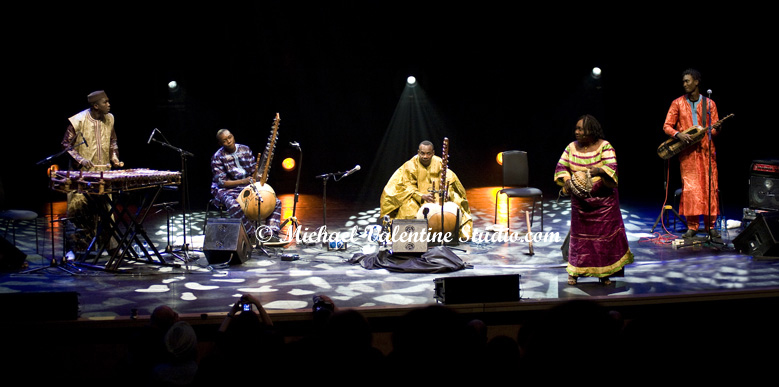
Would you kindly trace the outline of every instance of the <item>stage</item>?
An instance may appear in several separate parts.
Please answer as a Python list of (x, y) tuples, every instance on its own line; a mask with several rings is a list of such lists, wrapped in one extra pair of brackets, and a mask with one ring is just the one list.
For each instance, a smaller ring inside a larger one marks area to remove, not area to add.
[[(514, 199), (511, 204), (509, 232), (494, 226), (496, 186), (468, 190), (475, 227), (472, 241), (446, 246), (467, 265), (465, 269), (441, 273), (414, 273), (367, 269), (349, 262), (353, 256), (383, 250), (365, 231), (368, 226), (380, 223), (378, 208), (371, 203), (361, 206), (331, 198), (327, 201), (325, 213), (321, 198), (303, 194), (295, 207), (296, 231), (287, 223), (283, 245), (256, 246), (245, 262), (236, 264), (210, 263), (203, 251), (205, 211), (198, 209), (187, 214), (187, 234), (182, 233), (182, 212), (151, 212), (143, 226), (168, 265), (159, 265), (125, 259), (116, 272), (77, 265), (62, 265), (62, 232), (58, 222), (54, 223), (54, 252), (58, 265), (51, 264), (52, 248), (48, 214), (43, 214), (39, 221), (38, 245), (36, 250), (33, 227), (20, 225), (16, 237), (18, 248), (26, 254), (27, 267), (1, 273), (0, 288), (1, 293), (78, 292), (79, 319), (108, 319), (148, 315), (158, 305), (167, 304), (182, 314), (212, 314), (225, 312), (241, 293), (256, 294), (269, 311), (310, 312), (313, 295), (327, 294), (342, 308), (403, 308), (436, 303), (435, 281), (442, 278), (505, 275), (520, 275), (519, 303), (588, 297), (626, 299), (760, 291), (779, 287), (779, 260), (756, 260), (735, 250), (732, 241), (742, 228), (722, 230), (723, 244), (701, 243), (691, 246), (674, 246), (671, 240), (680, 238), (684, 225), (669, 218), (666, 227), (656, 223), (662, 204), (633, 203), (623, 200), (621, 207), (630, 245), (636, 260), (609, 286), (602, 286), (593, 278), (581, 278), (578, 286), (568, 286), (561, 246), (569, 228), (570, 199), (547, 192), (543, 206), (543, 231), (539, 206), (536, 211), (531, 231), (534, 235), (533, 254), (524, 238), (527, 229), (524, 214), (527, 204)], [(283, 209), (282, 220), (292, 217), (292, 195), (282, 195)], [(330, 249), (325, 242), (338, 234), (347, 244), (343, 249)], [(501, 201), (498, 224), (506, 227), (506, 209)], [(210, 220), (220, 215), (211, 209)], [(187, 249), (181, 248), (186, 236)], [(164, 252), (169, 245), (172, 253)], [(55, 219), (65, 214), (55, 213)], [(432, 241), (428, 247), (439, 245)]]

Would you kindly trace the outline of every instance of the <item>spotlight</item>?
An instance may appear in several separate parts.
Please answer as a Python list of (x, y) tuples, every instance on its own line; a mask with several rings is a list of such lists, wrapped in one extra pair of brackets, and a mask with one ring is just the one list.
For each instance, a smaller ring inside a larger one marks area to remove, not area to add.
[(170, 91), (175, 91), (178, 89), (178, 85), (176, 81), (175, 80), (168, 82), (168, 87)]
[(282, 165), (283, 169), (288, 170), (293, 170), (295, 167), (295, 160), (292, 158), (287, 158), (282, 161)]
[(501, 165), (502, 165), (503, 160), (502, 159), (502, 153), (504, 152), (501, 152), (497, 154), (496, 159), (498, 164)]
[(595, 79), (599, 79), (601, 76), (602, 71), (601, 70), (599, 67), (595, 67), (592, 69), (591, 76)]
[(413, 76), (409, 76), (407, 79), (407, 84), (411, 86), (414, 86), (416, 83), (416, 78)]

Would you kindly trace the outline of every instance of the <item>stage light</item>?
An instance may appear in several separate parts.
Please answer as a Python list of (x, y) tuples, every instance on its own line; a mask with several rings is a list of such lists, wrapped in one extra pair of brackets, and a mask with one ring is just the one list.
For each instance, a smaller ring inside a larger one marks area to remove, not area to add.
[(178, 86), (176, 81), (175, 80), (168, 82), (168, 88), (171, 90), (175, 90)]
[(497, 163), (500, 165), (502, 165), (502, 153), (504, 152), (501, 152), (497, 154), (496, 159)]
[(409, 76), (407, 79), (407, 84), (410, 86), (415, 86), (416, 82), (416, 78), (413, 76)]
[(594, 67), (591, 72), (591, 76), (595, 79), (599, 79), (601, 77), (602, 71), (599, 67)]
[(282, 161), (282, 165), (283, 169), (288, 170), (293, 170), (295, 167), (295, 160), (292, 158), (286, 158)]

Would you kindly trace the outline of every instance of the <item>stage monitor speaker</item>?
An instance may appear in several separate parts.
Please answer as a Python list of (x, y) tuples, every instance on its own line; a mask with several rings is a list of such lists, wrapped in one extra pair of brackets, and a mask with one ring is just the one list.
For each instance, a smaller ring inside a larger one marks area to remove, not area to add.
[(779, 194), (779, 160), (754, 160), (751, 167), (749, 183), (749, 206), (754, 209), (775, 210), (779, 210), (779, 197), (776, 196)]
[(27, 255), (20, 250), (13, 244), (3, 237), (0, 237), (0, 269), (1, 271), (21, 269), (23, 266)]
[(435, 299), (444, 304), (468, 304), (479, 303), (510, 302), (519, 301), (520, 283), (520, 274), (510, 274), (508, 275), (470, 276), (438, 278), (434, 280), (435, 284)]
[(779, 211), (763, 213), (757, 215), (754, 221), (733, 240), (734, 247), (740, 252), (752, 255), (754, 259), (758, 260), (769, 259), (779, 259), (779, 243), (776, 238), (779, 237)]
[(427, 245), (428, 222), (424, 219), (396, 219), (391, 222), (390, 230), (392, 242), (392, 249), (393, 253), (422, 253), (427, 252), (428, 244)]
[(213, 218), (208, 221), (205, 232), (205, 236), (203, 250), (209, 264), (219, 264), (223, 263), (234, 264), (241, 264), (248, 260), (251, 256), (252, 246), (244, 227), (240, 220), (235, 218)]

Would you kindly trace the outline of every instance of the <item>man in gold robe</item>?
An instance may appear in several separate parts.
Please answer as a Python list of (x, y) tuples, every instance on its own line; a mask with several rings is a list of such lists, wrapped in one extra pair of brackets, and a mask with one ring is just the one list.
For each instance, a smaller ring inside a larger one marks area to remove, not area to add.
[[(415, 219), (420, 209), (427, 203), (438, 203), (436, 194), (430, 191), (440, 189), (441, 175), (443, 164), (441, 157), (435, 155), (433, 144), (429, 141), (424, 141), (419, 144), (418, 153), (396, 170), (384, 188), (380, 200), (380, 213), (382, 217), (388, 215), (393, 219)], [(448, 200), (456, 204), (460, 211), (460, 219), (459, 238), (466, 241), (472, 237), (472, 219), (465, 189), (454, 172), (447, 168), (446, 175), (446, 180), (449, 184)]]

